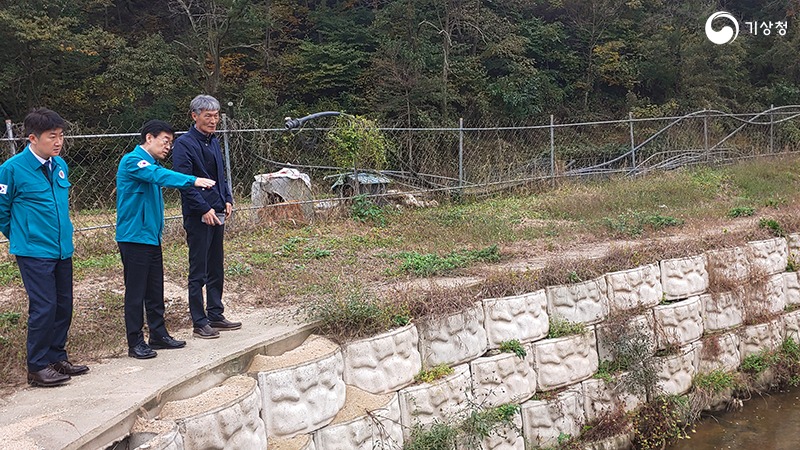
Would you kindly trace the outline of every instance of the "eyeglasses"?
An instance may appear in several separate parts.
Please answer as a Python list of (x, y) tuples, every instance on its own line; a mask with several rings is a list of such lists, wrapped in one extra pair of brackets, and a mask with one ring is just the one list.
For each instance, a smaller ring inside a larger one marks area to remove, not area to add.
[(161, 139), (159, 141), (167, 147), (171, 149), (173, 144), (173, 140), (169, 138), (165, 137)]

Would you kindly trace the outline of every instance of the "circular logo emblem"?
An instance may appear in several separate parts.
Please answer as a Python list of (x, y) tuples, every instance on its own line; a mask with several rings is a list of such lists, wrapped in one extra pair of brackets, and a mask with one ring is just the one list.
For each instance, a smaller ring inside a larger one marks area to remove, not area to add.
[[(708, 38), (712, 43), (719, 45), (726, 44), (734, 41), (739, 33), (739, 25), (737, 19), (729, 13), (724, 11), (719, 11), (711, 15), (707, 20), (705, 26), (705, 31)], [(714, 20), (719, 19), (725, 19), (733, 24), (734, 29), (727, 25), (718, 30), (716, 30), (712, 27)]]
[(61, 179), (64, 179), (65, 178), (65, 174), (63, 170), (60, 170), (58, 174)]

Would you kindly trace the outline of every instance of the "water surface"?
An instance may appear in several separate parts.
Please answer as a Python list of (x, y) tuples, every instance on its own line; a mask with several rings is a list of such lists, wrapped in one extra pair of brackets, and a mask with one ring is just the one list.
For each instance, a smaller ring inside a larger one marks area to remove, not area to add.
[(757, 396), (744, 403), (744, 407), (741, 411), (717, 413), (712, 417), (706, 418), (696, 424), (696, 433), (690, 433), (690, 439), (680, 441), (668, 450), (707, 450), (716, 449), (751, 450), (800, 450), (800, 388), (793, 388), (786, 391), (776, 392), (762, 397)]

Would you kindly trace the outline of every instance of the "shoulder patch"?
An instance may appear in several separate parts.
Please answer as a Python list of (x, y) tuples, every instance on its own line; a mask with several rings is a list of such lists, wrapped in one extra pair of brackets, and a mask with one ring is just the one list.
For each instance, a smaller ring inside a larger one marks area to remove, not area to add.
[(138, 162), (137, 165), (139, 168), (143, 168), (149, 166), (150, 164), (149, 162), (145, 160), (142, 160)]
[(7, 185), (5, 184), (0, 184), (0, 195), (6, 195), (7, 193)]
[(65, 174), (63, 170), (60, 170), (58, 174), (61, 179), (64, 179), (65, 178)]

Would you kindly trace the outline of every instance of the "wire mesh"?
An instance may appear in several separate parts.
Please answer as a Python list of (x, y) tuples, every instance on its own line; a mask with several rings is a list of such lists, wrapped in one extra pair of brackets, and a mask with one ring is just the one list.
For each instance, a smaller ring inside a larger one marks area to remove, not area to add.
[[(705, 110), (679, 117), (639, 118), (583, 123), (554, 123), (550, 125), (519, 127), (502, 127), (380, 128), (389, 143), (386, 167), (380, 172), (392, 179), (392, 188), (425, 192), (461, 189), (479, 193), (557, 177), (581, 177), (619, 173), (633, 175), (655, 170), (669, 170), (693, 164), (717, 164), (739, 159), (800, 151), (800, 106), (788, 106), (750, 114), (734, 114)], [(312, 125), (293, 131), (266, 127), (254, 119), (228, 119), (220, 135), (228, 139), (224, 148), (230, 159), (230, 173), (237, 215), (252, 208), (249, 200), (255, 176), (293, 167), (311, 176), (313, 201), (340, 199), (343, 195), (330, 189), (337, 175), (354, 171), (378, 171), (375, 167), (337, 167), (332, 164), (326, 145), (326, 134), (333, 124), (332, 119), (320, 119)], [(92, 253), (114, 248), (115, 198), (115, 177), (119, 159), (138, 143), (138, 133), (80, 134), (78, 127), (71, 127), (62, 155), (69, 165), (72, 188), (70, 203), (78, 252)], [(180, 220), (180, 197), (177, 190), (165, 189), (167, 228), (166, 239), (182, 238)], [(10, 124), (15, 139), (0, 139), (3, 160), (24, 147), (20, 124)]]

